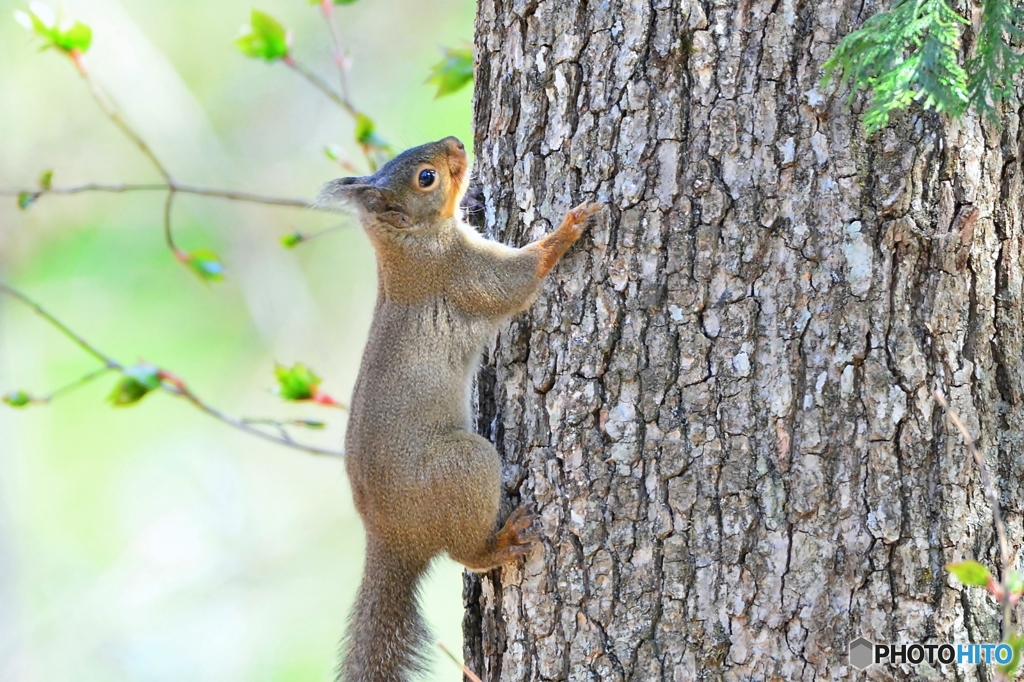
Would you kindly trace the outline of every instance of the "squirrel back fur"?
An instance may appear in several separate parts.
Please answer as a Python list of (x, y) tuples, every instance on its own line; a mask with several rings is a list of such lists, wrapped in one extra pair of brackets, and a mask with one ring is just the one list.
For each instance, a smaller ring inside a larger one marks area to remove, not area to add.
[(579, 236), (585, 220), (600, 207), (584, 204), (571, 210), (557, 231), (518, 250), (483, 238), (463, 222), (457, 211), (468, 178), (468, 159), (462, 143), (451, 137), (402, 152), (371, 176), (335, 180), (324, 188), (320, 202), (347, 204), (355, 209), (375, 251), (378, 267), (378, 297), (352, 400), (346, 439), (346, 468), (368, 541), (364, 576), (348, 626), (339, 676), (340, 682), (401, 682), (422, 669), (427, 633), (417, 606), (418, 583), (433, 557), (445, 552), (472, 570), (483, 571), (528, 555), (537, 538), (530, 530), (533, 518), (520, 507), (499, 530), (500, 460), (492, 444), (471, 431), (470, 389), (482, 351), (502, 320), (531, 304), (545, 275)]

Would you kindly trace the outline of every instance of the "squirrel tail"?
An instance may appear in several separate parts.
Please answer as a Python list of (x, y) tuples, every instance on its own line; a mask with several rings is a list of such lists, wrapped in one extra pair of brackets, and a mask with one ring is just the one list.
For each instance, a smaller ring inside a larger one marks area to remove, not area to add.
[(427, 646), (430, 640), (428, 630), (418, 610), (419, 582), (430, 561), (403, 557), (372, 541), (367, 550), (364, 573), (342, 646), (342, 657), (337, 682), (404, 682), (413, 675), (427, 671)]

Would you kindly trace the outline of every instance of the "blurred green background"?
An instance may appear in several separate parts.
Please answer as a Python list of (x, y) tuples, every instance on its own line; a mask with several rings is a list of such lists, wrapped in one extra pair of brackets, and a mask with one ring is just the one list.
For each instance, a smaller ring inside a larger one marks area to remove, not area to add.
[[(362, 568), (363, 537), (340, 462), (269, 444), (224, 426), (170, 396), (156, 393), (134, 407), (114, 408), (104, 401), (114, 381), (112, 375), (44, 407), (0, 408), (0, 681), (73, 680), (331, 680), (339, 640)], [(23, 213), (10, 196), (0, 199), (0, 278), (20, 288), (105, 352), (128, 364), (142, 358), (182, 376), (202, 398), (233, 415), (324, 418), (329, 429), (296, 435), (327, 448), (341, 446), (345, 414), (313, 405), (288, 405), (272, 395), (274, 363), (306, 362), (324, 378), (323, 389), (340, 399), (348, 399), (376, 295), (373, 254), (361, 230), (352, 225), (289, 251), (279, 246), (279, 236), (297, 229), (308, 233), (346, 221), (342, 217), (181, 195), (174, 206), (179, 246), (217, 250), (227, 267), (227, 281), (207, 286), (170, 256), (160, 232), (162, 193), (49, 195)], [(93, 26), (93, 44), (86, 57), (94, 75), (179, 181), (308, 199), (323, 182), (346, 173), (323, 155), (325, 144), (340, 143), (358, 163), (351, 119), (286, 67), (245, 58), (231, 43), (252, 9), (251, 1), (64, 0), (67, 12)], [(54, 51), (38, 52), (39, 43), (12, 18), (23, 3), (0, 0), (0, 187), (31, 187), (42, 169), (54, 169), (54, 184), (160, 181), (154, 169), (99, 111), (69, 61)], [(472, 39), (474, 5), (467, 1), (365, 0), (335, 9), (352, 61), (352, 95), (397, 150), (451, 134), (470, 142), (471, 88), (438, 100), (425, 80), (443, 45), (459, 46)], [(0, 393), (20, 388), (42, 395), (96, 367), (93, 360), (28, 310), (0, 296)], [(294, 30), (294, 56), (335, 84), (329, 37), (317, 6), (302, 0), (260, 0), (258, 7)], [(455, 652), (461, 649), (461, 570), (447, 559), (434, 567), (423, 597), (435, 634)], [(435, 652), (432, 680), (461, 680), (459, 669)]]

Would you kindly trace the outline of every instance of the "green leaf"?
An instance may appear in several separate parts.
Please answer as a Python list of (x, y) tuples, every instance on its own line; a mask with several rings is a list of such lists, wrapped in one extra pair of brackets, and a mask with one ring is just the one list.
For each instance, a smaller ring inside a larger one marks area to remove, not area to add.
[(127, 406), (139, 402), (143, 397), (160, 386), (162, 381), (159, 368), (147, 363), (139, 363), (128, 367), (122, 371), (122, 378), (118, 381), (113, 390), (108, 396), (108, 400), (115, 406)]
[(1021, 651), (1024, 646), (1024, 635), (1017, 632), (1011, 632), (1005, 641), (1011, 647), (1012, 653), (1012, 658), (1008, 663), (998, 665), (997, 668), (1003, 674), (1007, 680), (1014, 680), (1019, 667)]
[(39, 195), (33, 192), (22, 191), (18, 193), (17, 200), (18, 207), (22, 210), (26, 210), (37, 200)]
[(283, 26), (276, 20), (270, 16), (253, 8), (251, 15), (250, 24), (241, 28), (242, 33), (235, 39), (235, 45), (247, 56), (273, 61), (287, 57), (289, 53), (289, 37)]
[(390, 146), (388, 142), (377, 133), (374, 121), (364, 114), (360, 113), (356, 118), (355, 137), (357, 142), (367, 150), (375, 150), (390, 154)]
[(452, 48), (446, 47), (441, 49), (445, 57), (431, 67), (431, 73), (425, 82), (437, 84), (437, 92), (435, 97), (441, 97), (456, 92), (472, 81), (474, 76), (473, 61), (473, 51), (469, 48)]
[(983, 586), (987, 586), (991, 575), (988, 569), (983, 565), (974, 561), (965, 561), (961, 562), (947, 564), (945, 567), (965, 585)]
[(48, 169), (41, 172), (37, 181), (40, 188), (44, 190), (50, 190), (52, 186), (53, 169)]
[(12, 407), (19, 408), (29, 405), (32, 401), (31, 396), (22, 390), (10, 392), (4, 395), (2, 401)]
[(843, 38), (824, 67), (823, 85), (836, 76), (840, 86), (850, 82), (850, 104), (858, 91), (867, 91), (871, 97), (863, 119), (868, 135), (888, 124), (890, 114), (918, 102), (925, 108), (960, 116), (969, 104), (967, 71), (959, 64), (960, 27), (968, 23), (943, 0), (896, 0), (890, 10), (876, 14), (866, 21), (863, 27)]
[(321, 379), (311, 369), (297, 362), (290, 369), (278, 364), (275, 368), (275, 375), (279, 384), (275, 392), (283, 399), (290, 401), (312, 400), (317, 393)]
[(86, 52), (90, 48), (92, 37), (92, 32), (91, 28), (82, 22), (76, 21), (70, 28), (57, 34), (55, 42), (57, 47), (68, 52), (76, 50), (82, 53)]
[(208, 249), (197, 249), (186, 253), (178, 257), (201, 278), (205, 281), (219, 281), (223, 280), (224, 268), (217, 255), (212, 251)]
[(981, 14), (973, 57), (967, 62), (969, 96), (971, 103), (980, 114), (993, 121), (998, 121), (996, 106), (1001, 101), (1013, 98), (1015, 94), (1014, 76), (1024, 69), (1024, 56), (1012, 46), (1019, 45), (1024, 37), (1024, 8), (1008, 0), (981, 0), (980, 5)]
[(307, 428), (314, 429), (322, 429), (326, 427), (325, 423), (321, 421), (306, 419), (296, 421), (297, 424)]
[(59, 20), (50, 7), (40, 2), (30, 2), (28, 12), (21, 11), (15, 12), (15, 17), (18, 22), (44, 40), (44, 48), (53, 47), (67, 53), (74, 51), (82, 54), (90, 48), (92, 37), (92, 31), (89, 26), (79, 21)]
[(356, 141), (362, 144), (367, 144), (375, 133), (375, 123), (367, 115), (359, 113), (356, 118), (355, 135)]
[(306, 236), (297, 231), (282, 236), (280, 239), (280, 243), (286, 248), (292, 249), (306, 240)]

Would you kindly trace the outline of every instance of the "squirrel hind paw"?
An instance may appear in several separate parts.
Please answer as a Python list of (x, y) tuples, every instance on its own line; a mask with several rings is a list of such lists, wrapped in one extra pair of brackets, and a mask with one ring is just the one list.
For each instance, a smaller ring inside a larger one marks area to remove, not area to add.
[(540, 534), (532, 528), (537, 517), (521, 506), (508, 519), (499, 531), (493, 535), (488, 543), (488, 549), (480, 553), (468, 557), (456, 555), (452, 556), (474, 572), (484, 572), (503, 565), (520, 561), (529, 555), (540, 539)]
[(508, 519), (502, 528), (496, 535), (496, 545), (498, 550), (505, 548), (523, 548), (525, 554), (536, 543), (540, 540), (540, 534), (534, 527), (537, 516), (527, 511), (526, 507), (518, 507)]

